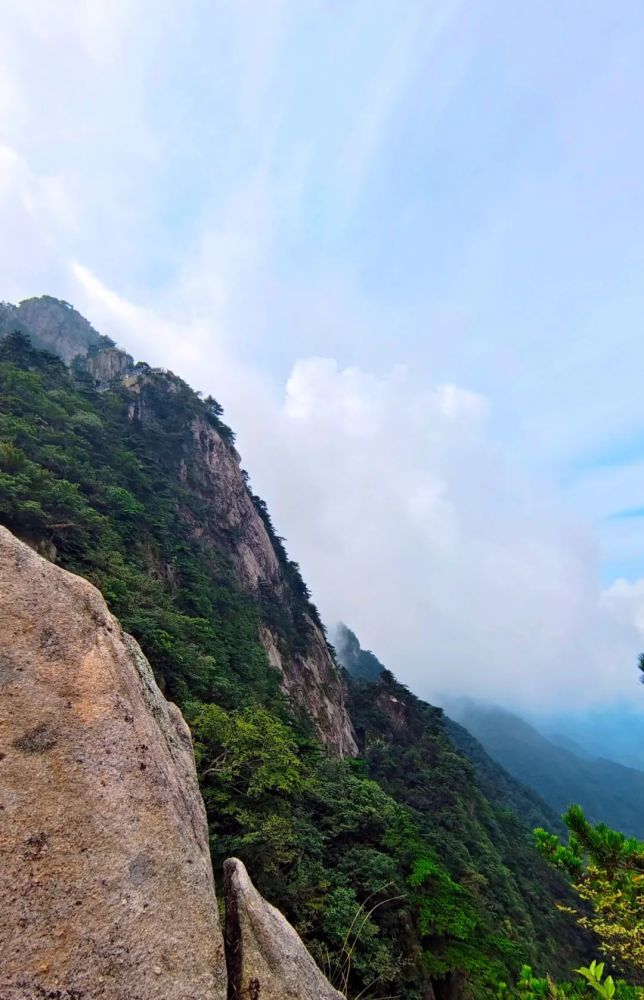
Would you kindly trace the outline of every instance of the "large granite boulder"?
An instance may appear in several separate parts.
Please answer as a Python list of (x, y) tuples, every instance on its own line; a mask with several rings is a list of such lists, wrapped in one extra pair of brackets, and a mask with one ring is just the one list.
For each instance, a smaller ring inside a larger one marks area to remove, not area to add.
[(136, 642), (121, 630), (98, 591), (89, 583), (50, 564), (0, 526), (0, 998), (10, 1000), (224, 1000), (227, 992), (225, 963), (208, 848), (206, 818), (197, 783), (189, 732), (177, 708), (165, 701)]
[(226, 910), (225, 934), (229, 981), (229, 1000), (344, 1000), (343, 995), (334, 989), (318, 967), (296, 932), (280, 912), (262, 898), (253, 885), (242, 862), (234, 858), (226, 861), (224, 867), (224, 894)]

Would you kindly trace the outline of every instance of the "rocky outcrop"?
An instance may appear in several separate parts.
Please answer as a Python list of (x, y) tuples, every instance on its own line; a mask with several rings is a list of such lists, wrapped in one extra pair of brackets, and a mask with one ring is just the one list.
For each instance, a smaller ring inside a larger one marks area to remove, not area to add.
[(331, 636), (331, 640), (335, 648), (338, 660), (347, 671), (349, 675), (359, 681), (376, 682), (384, 671), (384, 666), (370, 650), (363, 650), (356, 635), (342, 623), (338, 623), (334, 628)]
[(225, 934), (229, 981), (228, 1000), (344, 1000), (343, 994), (334, 989), (318, 967), (296, 932), (280, 912), (264, 900), (254, 887), (242, 862), (230, 858), (224, 865), (224, 895), (226, 907)]
[(207, 541), (226, 542), (232, 558), (237, 578), (242, 587), (256, 590), (262, 585), (275, 589), (284, 589), (279, 560), (265, 526), (254, 507), (240, 468), (240, 457), (234, 447), (226, 442), (213, 426), (201, 419), (196, 419), (192, 426), (196, 462), (191, 463), (189, 487), (202, 500), (200, 519), (193, 524), (193, 534)]
[(341, 994), (329, 984), (293, 928), (254, 888), (241, 861), (225, 862), (226, 958), (218, 920), (204, 809), (197, 784), (190, 734), (177, 708), (164, 700), (138, 644), (121, 630), (98, 591), (88, 582), (52, 565), (0, 526), (0, 689), (2, 694), (0, 728), (0, 996), (5, 1000), (202, 1000), (342, 1000)]
[(303, 708), (314, 721), (318, 734), (323, 741), (341, 756), (353, 756), (358, 752), (353, 728), (346, 704), (346, 695), (344, 683), (334, 664), (321, 630), (308, 618), (309, 638), (306, 653), (282, 652), (279, 637), (268, 628), (260, 627), (260, 638), (269, 658), (269, 662), (282, 673), (282, 687), (296, 706)]
[(109, 339), (100, 335), (83, 316), (68, 303), (50, 296), (42, 296), (24, 300), (17, 306), (7, 303), (0, 303), (0, 335), (11, 332), (15, 329), (27, 332), (36, 347), (55, 353), (68, 364), (79, 354), (84, 355), (91, 349), (114, 345)]
[(85, 367), (97, 382), (102, 385), (107, 385), (115, 380), (123, 377), (133, 368), (134, 362), (132, 356), (115, 347), (106, 347), (86, 357), (84, 363)]
[[(184, 473), (186, 484), (199, 499), (200, 516), (198, 520), (187, 510), (184, 515), (191, 520), (193, 534), (206, 543), (229, 551), (240, 587), (257, 592), (269, 592), (278, 601), (289, 602), (289, 592), (284, 570), (267, 529), (252, 500), (240, 466), (240, 457), (232, 445), (225, 441), (214, 427), (202, 420), (195, 420), (192, 428), (195, 445), (194, 459)], [(305, 650), (295, 652), (269, 627), (260, 628), (260, 637), (270, 662), (282, 674), (282, 688), (296, 707), (306, 711), (313, 721), (319, 738), (339, 755), (353, 755), (358, 751), (348, 712), (343, 680), (336, 667), (320, 627), (305, 613), (302, 620), (308, 636)]]
[(226, 995), (225, 964), (208, 849), (205, 812), (198, 789), (189, 732), (177, 708), (165, 701), (137, 644), (121, 630), (98, 591), (87, 582), (50, 564), (0, 527), (0, 997), (9, 1000), (222, 1000)]

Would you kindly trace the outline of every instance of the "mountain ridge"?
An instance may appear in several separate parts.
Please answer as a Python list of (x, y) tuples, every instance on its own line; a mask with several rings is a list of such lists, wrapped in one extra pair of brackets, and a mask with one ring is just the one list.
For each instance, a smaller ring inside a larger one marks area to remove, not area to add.
[[(487, 799), (474, 766), (447, 735), (440, 710), (423, 704), (387, 673), (382, 686), (357, 685), (337, 666), (297, 564), (290, 560), (262, 501), (252, 494), (220, 407), (211, 396), (203, 399), (175, 374), (134, 362), (110, 341), (76, 353), (67, 365), (31, 346), (26, 325), (15, 334), (10, 317), (0, 340), (0, 520), (46, 556), (96, 584), (125, 628), (137, 639), (152, 664), (162, 692), (178, 702), (191, 724), (210, 825), (211, 851), (216, 862), (233, 853), (248, 865), (263, 895), (283, 911), (320, 961), (340, 950), (357, 908), (372, 896), (378, 911), (366, 921), (351, 961), (351, 990), (365, 991), (376, 967), (388, 989), (412, 1000), (493, 997), (498, 981), (518, 972), (523, 961), (556, 973), (592, 954), (592, 942), (553, 906), (564, 887), (537, 856), (527, 829), (503, 802)], [(45, 310), (60, 319), (73, 311), (46, 298)], [(47, 341), (47, 325), (38, 323), (37, 345)], [(75, 332), (62, 346), (68, 355), (79, 341)], [(53, 336), (58, 344), (65, 331), (55, 324)]]
[(603, 822), (616, 826), (626, 834), (640, 838), (644, 837), (644, 772), (601, 757), (581, 756), (549, 739), (527, 722), (508, 710), (462, 701), (451, 709), (463, 726), (477, 738), (491, 756), (514, 777), (541, 795), (552, 808), (561, 814), (573, 801), (580, 804), (592, 822)]
[[(321, 624), (295, 564), (291, 562), (275, 534), (262, 502), (252, 494), (243, 476), (232, 433), (220, 418), (221, 408), (210, 396), (203, 404), (194, 395), (188, 430), (190, 440), (181, 444), (192, 456), (189, 464), (183, 454), (178, 456), (178, 474), (185, 488), (177, 506), (181, 519), (197, 544), (220, 547), (224, 541), (238, 585), (270, 599), (271, 608), (266, 607), (258, 635), (270, 664), (280, 673), (283, 691), (312, 716), (321, 739), (341, 753), (355, 753), (355, 744), (344, 706), (343, 684), (321, 630)], [(42, 300), (26, 299), (17, 309), (3, 304), (4, 316), (0, 312), (0, 336), (6, 335), (15, 315), (20, 319), (19, 329), (25, 330), (36, 317), (34, 340), (86, 372), (103, 389), (116, 383), (127, 396), (128, 420), (133, 424), (159, 423), (159, 431), (170, 422), (173, 403), (179, 406), (182, 395), (187, 403), (188, 386), (171, 373), (142, 364), (134, 365), (132, 357), (116, 348), (114, 342), (101, 336), (69, 304), (46, 297)], [(270, 619), (281, 614), (295, 592), (298, 637), (297, 648), (288, 649)], [(71, 333), (63, 324), (69, 316)], [(38, 313), (37, 303), (42, 301), (43, 314)], [(303, 673), (307, 678), (306, 686), (299, 682)], [(122, 361), (114, 367), (115, 353)], [(176, 437), (176, 427), (167, 427)], [(101, 363), (107, 353), (108, 365)]]

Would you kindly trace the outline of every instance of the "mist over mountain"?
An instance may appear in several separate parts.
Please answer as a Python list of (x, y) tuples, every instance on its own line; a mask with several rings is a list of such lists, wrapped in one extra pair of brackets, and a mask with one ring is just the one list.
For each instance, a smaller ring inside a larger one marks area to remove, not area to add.
[(351, 676), (359, 680), (375, 682), (385, 669), (384, 665), (380, 662), (373, 652), (361, 648), (358, 638), (344, 623), (338, 623), (331, 629), (330, 638), (336, 650), (338, 660)]
[(644, 4), (486, 0), (254, 0), (5, 0), (0, 3), (0, 275), (0, 758), (0, 1000), (369, 1000), (598, 1000), (644, 1000), (644, 281)]
[(535, 791), (514, 778), (489, 755), (483, 745), (463, 726), (446, 715), (442, 709), (423, 702), (396, 681), (394, 674), (381, 663), (372, 651), (362, 649), (358, 638), (346, 625), (339, 623), (331, 632), (339, 661), (357, 685), (354, 691), (354, 698), (359, 700), (361, 695), (368, 701), (373, 695), (373, 691), (390, 688), (403, 699), (392, 697), (394, 704), (404, 704), (406, 699), (408, 710), (412, 705), (415, 711), (428, 711), (439, 721), (444, 732), (459, 751), (470, 760), (476, 771), (479, 782), (487, 797), (498, 806), (510, 809), (531, 829), (537, 826), (544, 826), (551, 830), (560, 832), (564, 829), (559, 814), (546, 803)]
[[(625, 766), (644, 770), (644, 713), (634, 705), (598, 706), (586, 712), (557, 714), (535, 717), (535, 726), (556, 744), (567, 745), (562, 740), (571, 740), (576, 745), (568, 747), (575, 752), (581, 751), (580, 756), (586, 754), (615, 761)], [(640, 699), (644, 706), (644, 689), (639, 689)]]
[(549, 481), (536, 480), (506, 458), (495, 437), (491, 399), (456, 384), (421, 383), (410, 365), (376, 372), (326, 356), (299, 357), (276, 385), (246, 360), (240, 360), (228, 338), (210, 333), (200, 319), (181, 309), (179, 318), (133, 304), (82, 270), (80, 296), (95, 326), (155, 364), (168, 366), (190, 382), (216, 394), (232, 423), (255, 485), (287, 535), (325, 621), (347, 620), (385, 662), (396, 663), (398, 675), (410, 686), (438, 704), (446, 695), (490, 698), (518, 711), (567, 711), (614, 702), (630, 702), (636, 712), (641, 700), (636, 664), (643, 640), (638, 625), (641, 601), (637, 593), (599, 583), (599, 554), (587, 527), (560, 505)]
[[(572, 803), (579, 803), (593, 821), (616, 825), (623, 832), (639, 838), (644, 838), (644, 772), (587, 752), (580, 754), (549, 739), (517, 715), (499, 708), (463, 699), (450, 704), (449, 711), (482, 745), (494, 760), (518, 780), (534, 790), (560, 815)], [(592, 732), (587, 739), (592, 741)]]

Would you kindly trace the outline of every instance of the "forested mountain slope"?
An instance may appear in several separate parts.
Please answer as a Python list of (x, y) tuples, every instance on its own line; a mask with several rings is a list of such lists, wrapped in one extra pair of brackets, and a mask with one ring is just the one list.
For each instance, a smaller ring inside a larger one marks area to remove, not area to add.
[[(104, 350), (97, 347), (95, 330), (66, 304), (47, 298), (0, 308), (0, 332), (19, 318), (19, 328), (31, 334), (31, 324), (37, 316), (35, 341), (47, 344), (48, 322), (52, 328), (52, 346), (66, 358), (85, 341), (88, 357), (76, 356), (73, 379), (54, 357), (34, 361), (14, 337), (4, 343), (24, 370), (5, 378), (5, 405), (13, 414), (2, 435), (9, 450), (17, 443), (19, 450), (4, 457), (8, 475), (0, 500), (6, 525), (33, 538), (53, 552), (64, 566), (88, 576), (103, 592), (126, 628), (144, 643), (170, 696), (180, 701), (186, 693), (236, 706), (280, 681), (294, 706), (312, 720), (321, 739), (342, 753), (354, 753), (355, 745), (344, 705), (342, 680), (327, 647), (320, 622), (297, 566), (290, 561), (274, 532), (264, 504), (248, 488), (229, 428), (220, 419), (221, 410), (214, 399), (203, 400), (175, 375), (137, 364), (106, 339)], [(65, 339), (65, 318), (70, 317), (69, 339)]]
[[(470, 762), (475, 768), (478, 786), (488, 800), (500, 809), (512, 812), (531, 830), (538, 826), (563, 833), (564, 827), (560, 814), (553, 809), (533, 790), (514, 778), (489, 755), (481, 744), (467, 729), (444, 714), (441, 710), (424, 703), (406, 691), (405, 695), (409, 703), (415, 706), (417, 711), (428, 711), (433, 725), (447, 736), (451, 742)], [(356, 635), (343, 622), (334, 627), (332, 638), (336, 648), (338, 659), (353, 680), (359, 682), (368, 681), (373, 682), (393, 677), (372, 651), (363, 649)], [(363, 693), (369, 689), (362, 688)]]
[(331, 637), (337, 653), (338, 660), (353, 679), (358, 680), (375, 682), (386, 669), (371, 650), (363, 650), (356, 635), (344, 623), (338, 623), (335, 627)]
[[(409, 1000), (496, 996), (499, 982), (512, 980), (524, 961), (556, 974), (592, 956), (593, 946), (553, 904), (565, 891), (533, 849), (528, 831), (499, 798), (496, 802), (472, 765), (449, 738), (440, 711), (422, 704), (387, 674), (376, 683), (350, 683), (336, 663), (297, 565), (289, 559), (262, 501), (253, 496), (216, 400), (203, 399), (173, 374), (137, 363), (100, 336), (67, 305), (48, 298), (0, 311), (0, 521), (42, 553), (96, 584), (125, 628), (139, 641), (166, 695), (178, 702), (192, 727), (216, 870), (230, 853), (244, 859), (261, 892), (295, 924), (328, 974), (349, 996), (403, 996)], [(61, 357), (33, 348), (52, 346)]]
[(513, 776), (536, 791), (557, 813), (561, 813), (573, 802), (580, 804), (592, 822), (604, 822), (631, 836), (644, 839), (644, 772), (601, 758), (594, 759), (576, 754), (571, 750), (553, 743), (519, 717), (502, 709), (465, 701), (453, 709), (459, 720), (480, 742), (494, 759)]

